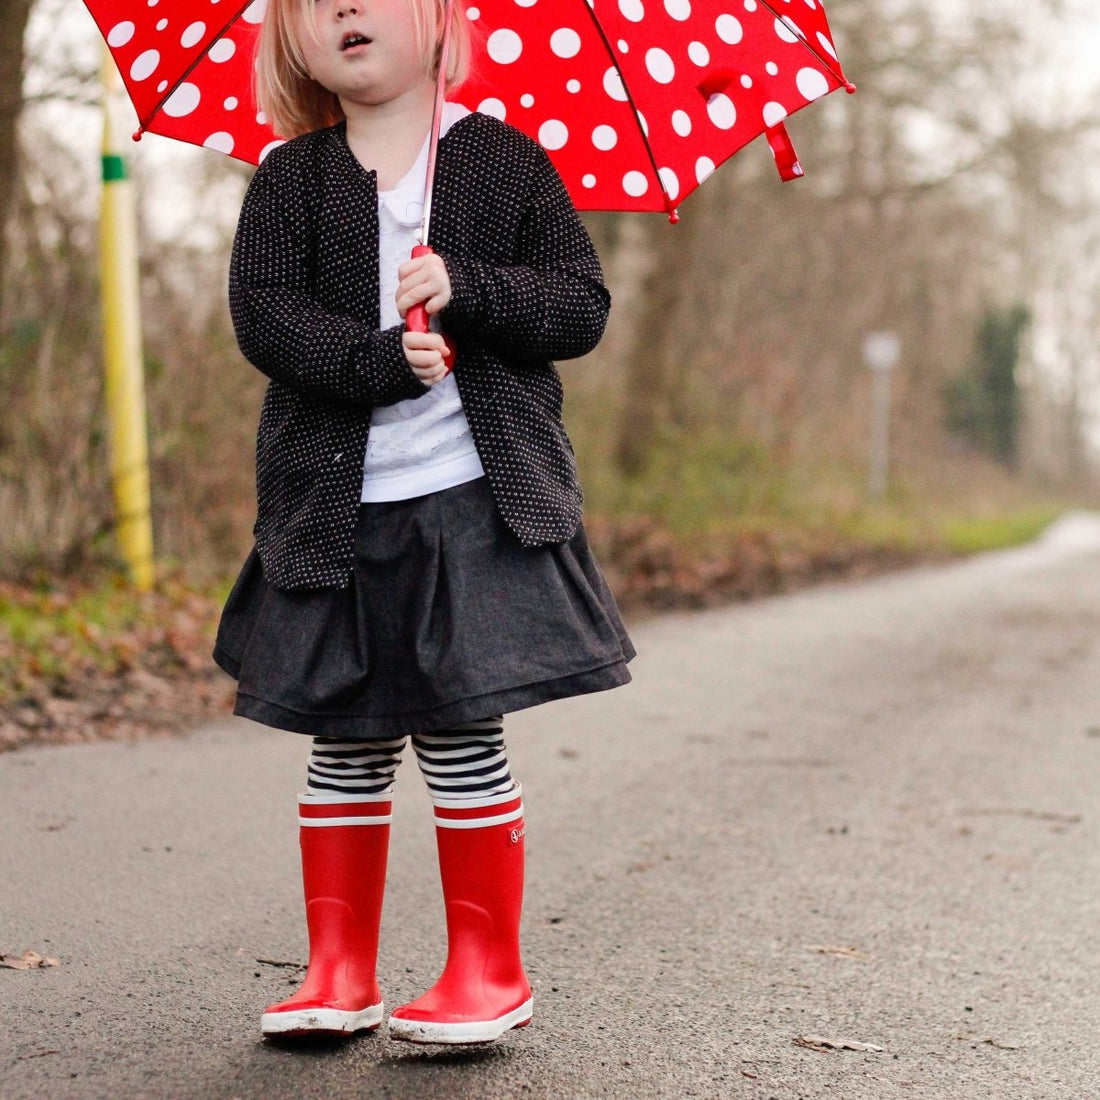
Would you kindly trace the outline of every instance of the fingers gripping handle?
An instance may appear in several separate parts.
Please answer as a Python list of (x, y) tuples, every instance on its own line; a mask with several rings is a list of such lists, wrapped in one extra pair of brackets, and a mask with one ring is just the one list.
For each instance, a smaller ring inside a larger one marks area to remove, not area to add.
[[(424, 305), (420, 303), (407, 309), (405, 319), (405, 326), (408, 331), (425, 333), (429, 330), (429, 319)], [(411, 258), (416, 258), (420, 256), (433, 253), (431, 247), (423, 244), (418, 244), (412, 249)]]
[[(405, 326), (408, 331), (423, 333), (429, 331), (429, 319), (424, 304), (417, 304), (407, 310), (405, 318)], [(455, 358), (455, 347), (453, 342), (447, 335), (443, 334), (445, 343), (444, 362), (448, 373), (453, 370)], [(419, 244), (412, 249), (411, 256), (413, 258), (432, 253), (431, 246)]]

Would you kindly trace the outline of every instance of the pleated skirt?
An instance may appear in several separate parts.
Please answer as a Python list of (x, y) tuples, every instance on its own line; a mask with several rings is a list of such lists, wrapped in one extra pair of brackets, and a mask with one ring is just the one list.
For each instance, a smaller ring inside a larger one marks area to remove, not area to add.
[(239, 682), (234, 712), (267, 725), (309, 735), (367, 740), (435, 730), (569, 696), (604, 690), (630, 682), (627, 664), (636, 653), (582, 528), (566, 543), (526, 549), (501, 520), (484, 478), (413, 500), (363, 504), (358, 515), (352, 576), (344, 589), (280, 590), (266, 582), (257, 552), (252, 550), (227, 600), (219, 627), (213, 659)]

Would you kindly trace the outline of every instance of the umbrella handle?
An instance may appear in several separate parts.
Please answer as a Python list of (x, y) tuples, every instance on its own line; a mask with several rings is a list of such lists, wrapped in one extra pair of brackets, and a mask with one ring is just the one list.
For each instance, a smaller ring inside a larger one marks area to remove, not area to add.
[[(429, 331), (429, 320), (424, 304), (418, 304), (407, 309), (405, 320), (405, 326), (407, 331), (424, 333)], [(445, 342), (444, 362), (448, 374), (453, 370), (455, 359), (455, 345), (448, 335), (442, 334)], [(419, 244), (412, 249), (411, 259), (434, 252), (429, 245)]]

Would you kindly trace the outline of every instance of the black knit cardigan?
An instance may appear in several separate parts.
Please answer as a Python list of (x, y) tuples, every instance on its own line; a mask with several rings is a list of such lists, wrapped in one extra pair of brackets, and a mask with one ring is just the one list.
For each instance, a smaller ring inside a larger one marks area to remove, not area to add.
[[(349, 581), (371, 409), (428, 393), (409, 368), (401, 347), (401, 326), (379, 330), (377, 180), (350, 153), (343, 124), (294, 139), (271, 152), (253, 177), (243, 205), (230, 264), (229, 301), (237, 338), (244, 356), (271, 379), (261, 411), (257, 444), (257, 547), (267, 581), (283, 589), (342, 587)], [(562, 384), (552, 361), (589, 353), (603, 334), (610, 302), (595, 250), (555, 170), (539, 145), (513, 128), (488, 116), (472, 114), (457, 121), (439, 143), (430, 244), (445, 259), (453, 295), (440, 320), (457, 345), (455, 376), (475, 445), (502, 518), (525, 546), (535, 546), (570, 539), (580, 523), (581, 497), (573, 453), (561, 421)]]

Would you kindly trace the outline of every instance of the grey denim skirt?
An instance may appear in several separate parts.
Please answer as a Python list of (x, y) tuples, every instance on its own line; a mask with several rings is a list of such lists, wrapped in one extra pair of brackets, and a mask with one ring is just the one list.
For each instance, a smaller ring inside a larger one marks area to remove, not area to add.
[(568, 542), (531, 549), (523, 547), (500, 517), (484, 478), (413, 500), (360, 505), (353, 572), (346, 588), (290, 591), (276, 589), (264, 579), (257, 551), (252, 550), (223, 610), (214, 653), (216, 663), (239, 681), (235, 713), (277, 728), (311, 735), (368, 740), (429, 731), (537, 705), (550, 700), (613, 688), (631, 680), (626, 665), (635, 653), (611, 593), (581, 530)]

